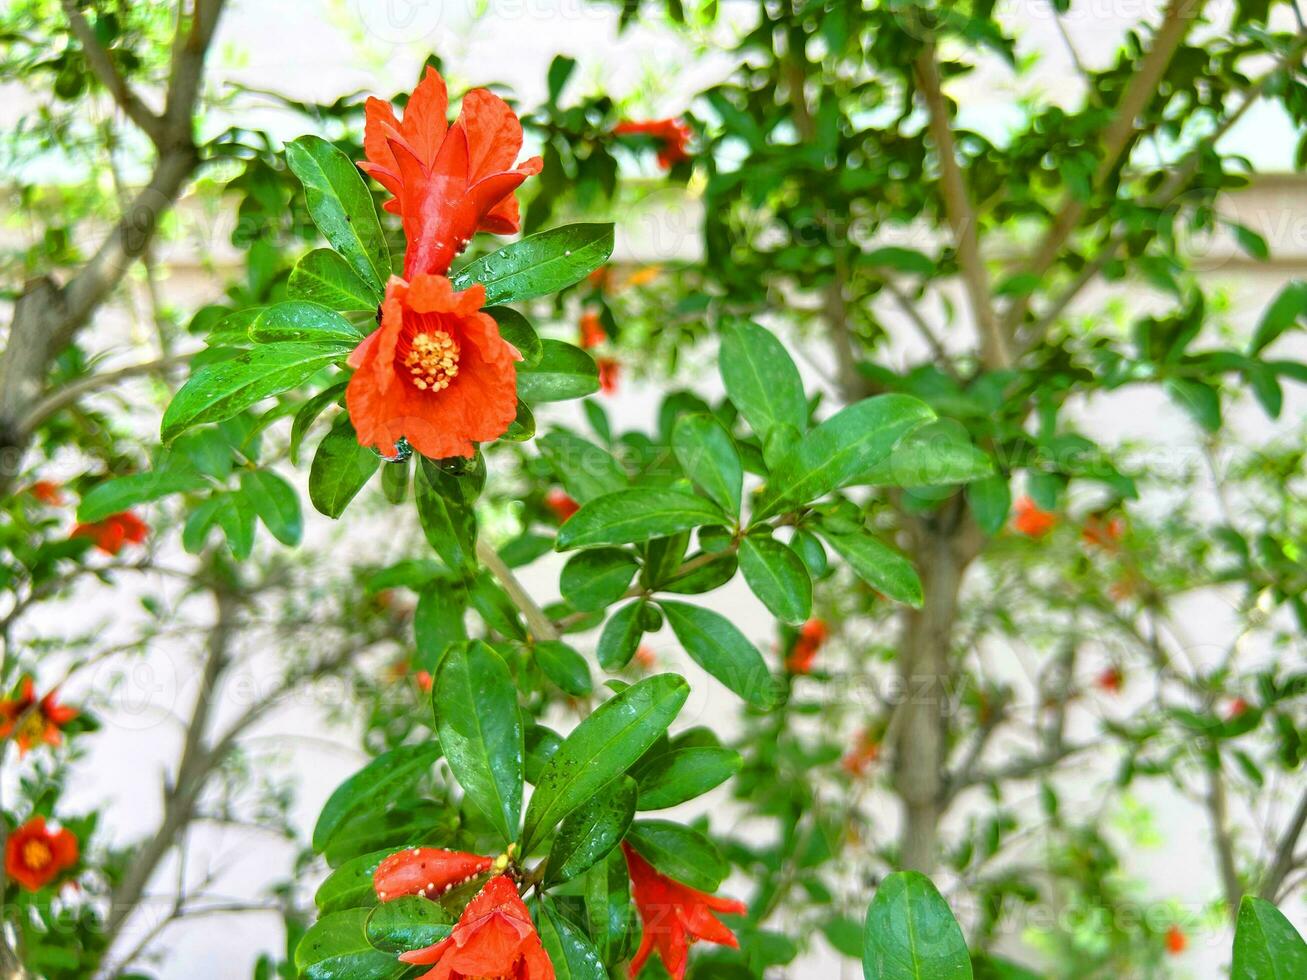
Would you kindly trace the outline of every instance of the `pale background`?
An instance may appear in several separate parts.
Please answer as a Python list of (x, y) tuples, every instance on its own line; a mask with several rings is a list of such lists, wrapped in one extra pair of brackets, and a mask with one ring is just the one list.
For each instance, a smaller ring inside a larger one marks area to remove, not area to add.
[[(728, 24), (693, 47), (675, 30), (636, 25), (618, 39), (615, 14), (588, 3), (511, 0), (484, 3), (393, 0), (233, 0), (222, 24), (210, 79), (220, 92), (226, 80), (324, 102), (356, 89), (385, 95), (411, 84), (424, 57), (434, 50), (445, 59), (452, 88), (503, 81), (529, 106), (544, 97), (544, 70), (554, 53), (568, 53), (580, 61), (572, 86), (603, 87), (641, 116), (672, 115), (731, 66), (719, 42), (751, 14), (752, 4), (723, 3)], [(140, 688), (147, 700), (118, 703), (69, 789), (68, 809), (105, 807), (105, 832), (116, 842), (129, 843), (151, 828), (159, 813), (159, 780), (176, 755), (181, 733), (166, 713), (187, 710), (194, 698), (193, 664), (197, 641), (154, 650)], [(1276, 261), (1250, 266), (1224, 242), (1195, 242), (1231, 296), (1230, 323), (1249, 331), (1270, 295), (1307, 266), (1307, 211), (1298, 177), (1267, 179), (1227, 208), (1269, 240)], [(1219, 892), (1205, 814), (1189, 801), (1152, 784), (1137, 799), (1152, 809), (1161, 840), (1130, 858), (1130, 871), (1147, 884), (1141, 903), (1177, 903), (1195, 909)], [(326, 724), (326, 705), (299, 698), (261, 724), (254, 745), (278, 747), (283, 769), (298, 780), (296, 819), (306, 836), (324, 799), (338, 782), (364, 761), (354, 733)], [(280, 924), (272, 915), (248, 914), (174, 925), (159, 944), (158, 974), (166, 980), (213, 980), (248, 976), (258, 952), (280, 949)], [(191, 837), (193, 874), (217, 869), (220, 894), (252, 899), (290, 875), (292, 848), (271, 835), (202, 826)], [(1179, 464), (1195, 453), (1196, 433), (1186, 417), (1163, 399), (1132, 393), (1086, 405), (1087, 430), (1109, 443), (1127, 437), (1153, 440)], [(697, 254), (696, 202), (677, 193), (636, 215), (618, 215), (620, 260), (639, 263)], [(224, 224), (183, 207), (178, 239), (166, 249), (168, 297), (185, 307), (219, 297), (221, 282), (194, 262), (199, 251), (214, 246), (223, 259)], [(1040, 55), (1039, 69), (1021, 84), (1073, 101), (1080, 87), (1044, 2), (1001, 3), (1005, 15), (1023, 25), (1023, 53)], [(1097, 1), (1077, 4), (1068, 25), (1082, 59), (1093, 66), (1111, 57), (1125, 27), (1161, 4)], [(1227, 139), (1265, 171), (1290, 171), (1295, 134), (1288, 120), (1265, 106), (1251, 112)], [(994, 67), (960, 89), (966, 124), (999, 135), (1016, 120), (1010, 76)], [(730, 715), (735, 700), (689, 665), (665, 635), (654, 643), (664, 665), (687, 671), (695, 690), (680, 723)], [(1175, 976), (1222, 977), (1229, 935), (1215, 930), (1194, 937), (1189, 953), (1174, 960)], [(711, 600), (767, 650), (773, 637), (769, 618), (738, 581)], [(617, 426), (650, 426), (658, 392), (635, 381), (605, 403)], [(1228, 598), (1210, 595), (1187, 612), (1193, 636), (1210, 640), (1214, 651), (1227, 635)], [(90, 592), (71, 613), (87, 623), (103, 620), (108, 643), (130, 603), (103, 590)], [(232, 112), (287, 139), (299, 134), (305, 123), (264, 101), (243, 99)], [(820, 939), (814, 952), (778, 975), (821, 980), (841, 973)], [(98, 329), (122, 342), (120, 361), (132, 363), (134, 328), (122, 311), (108, 311)], [(558, 562), (545, 560), (526, 575), (526, 584), (543, 602), (556, 597)], [(266, 681), (274, 671), (270, 663), (228, 683), (219, 715), (240, 709), (240, 683)], [(1259, 409), (1245, 404), (1235, 414), (1259, 440), (1272, 431)], [(1021, 651), (994, 651), (993, 661), (1018, 683), (1023, 676)], [(1281, 428), (1303, 418), (1305, 400), (1301, 388), (1288, 390)], [(873, 796), (871, 822), (891, 831), (895, 817), (888, 800)], [(166, 907), (177, 871), (172, 864), (154, 882), (160, 910)], [(1085, 764), (1081, 796), (1092, 797), (1090, 775), (1112, 770), (1112, 759)], [(805, 365), (812, 386), (826, 384), (828, 363)], [(329, 521), (309, 513), (309, 536), (333, 534)], [(576, 418), (574, 406), (543, 413), (541, 421)], [(0, 125), (22, 110), (22, 103), (4, 99)], [(1300, 898), (1285, 910), (1302, 928), (1307, 922)], [(1131, 296), (1134, 310), (1158, 304), (1157, 296)], [(719, 389), (707, 362), (701, 376), (706, 391)], [(715, 806), (717, 829), (730, 830), (730, 815)], [(80, 682), (81, 690), (105, 680), (99, 673)], [(227, 119), (219, 112), (205, 124), (220, 129)], [(1096, 297), (1086, 296), (1078, 309), (1095, 310)], [(845, 964), (842, 976), (860, 976), (858, 967)], [(1128, 700), (1106, 710), (1127, 711)], [(76, 703), (79, 683), (66, 693)]]

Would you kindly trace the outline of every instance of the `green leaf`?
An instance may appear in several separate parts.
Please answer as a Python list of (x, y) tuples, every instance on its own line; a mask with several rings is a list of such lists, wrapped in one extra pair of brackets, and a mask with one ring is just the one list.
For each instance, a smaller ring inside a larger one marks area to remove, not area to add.
[(378, 905), (372, 909), (365, 923), (365, 937), (374, 948), (393, 955), (434, 945), (450, 936), (457, 919), (438, 902), (415, 896), (403, 896)]
[(1296, 324), (1302, 324), (1307, 318), (1307, 282), (1295, 281), (1288, 284), (1267, 308), (1255, 332), (1250, 344), (1249, 353), (1253, 355), (1259, 354), (1279, 337)]
[(1234, 941), (1231, 980), (1298, 980), (1307, 975), (1307, 945), (1289, 920), (1273, 904), (1252, 896), (1245, 896), (1240, 904)]
[(658, 810), (676, 806), (702, 795), (729, 779), (741, 768), (742, 760), (739, 754), (729, 749), (711, 746), (696, 746), (672, 749), (658, 754), (637, 768), (634, 773), (639, 786), (638, 809), (643, 810)]
[(629, 480), (621, 465), (609, 452), (566, 430), (555, 430), (537, 440), (537, 445), (569, 494), (580, 504), (585, 504), (596, 497), (627, 488)]
[(522, 805), (525, 759), (524, 736), (515, 683), (504, 660), (485, 643), (475, 639), (469, 645), (453, 647), (446, 653), (435, 679), (434, 698), (437, 731), (449, 766), (465, 793), (487, 816), (505, 844), (516, 840)]
[(1169, 378), (1164, 383), (1164, 387), (1174, 402), (1190, 414), (1199, 425), (1208, 432), (1214, 432), (1220, 429), (1222, 420), (1221, 398), (1218, 390), (1206, 383), (1186, 378)]
[(672, 435), (672, 446), (677, 459), (687, 476), (712, 500), (724, 510), (738, 517), (740, 511), (743, 477), (743, 466), (733, 440), (725, 428), (713, 415), (698, 414), (681, 416), (676, 422)]
[(765, 439), (771, 429), (778, 425), (789, 425), (800, 433), (807, 427), (808, 407), (800, 375), (783, 344), (765, 328), (750, 322), (736, 322), (723, 327), (719, 357), (719, 368), (729, 398), (757, 434)]
[(739, 566), (750, 589), (775, 617), (788, 624), (797, 625), (807, 620), (811, 614), (812, 596), (812, 583), (806, 567), (798, 555), (784, 544), (771, 538), (751, 535), (744, 538), (739, 551)]
[(289, 457), (292, 465), (298, 465), (298, 453), (304, 438), (321, 413), (332, 404), (340, 401), (349, 382), (342, 381), (330, 386), (306, 400), (298, 409), (292, 421), (289, 446)]
[(250, 339), (259, 343), (298, 343), (336, 346), (350, 351), (364, 339), (364, 335), (341, 315), (315, 303), (298, 300), (290, 300), (266, 307), (251, 324), (249, 331)]
[(775, 706), (777, 695), (776, 683), (758, 650), (731, 621), (715, 611), (693, 605), (663, 600), (659, 605), (678, 639), (692, 659), (729, 689), (754, 706), (767, 710)]
[(380, 850), (362, 854), (343, 863), (327, 877), (315, 893), (314, 900), (319, 913), (323, 914), (350, 908), (371, 907), (378, 903), (373, 882), (375, 872), (381, 861), (395, 852), (396, 848), (385, 848)]
[(662, 820), (646, 820), (633, 823), (627, 835), (627, 842), (658, 871), (692, 888), (709, 893), (715, 892), (729, 873), (729, 866), (715, 846), (707, 837), (681, 824)]
[(485, 287), (485, 306), (516, 302), (556, 292), (579, 281), (607, 261), (613, 251), (613, 224), (575, 224), (557, 228), (527, 237), (474, 260), (452, 277), (455, 289), (461, 291), (478, 282)]
[(576, 609), (584, 611), (601, 611), (624, 596), (639, 568), (638, 562), (629, 552), (615, 548), (600, 548), (581, 552), (569, 558), (560, 576), (560, 590), (563, 597)]
[(647, 603), (643, 598), (621, 608), (608, 619), (599, 639), (596, 652), (601, 667), (609, 672), (624, 669), (635, 653), (644, 632), (643, 618)]
[(450, 569), (473, 572), (477, 567), (475, 552), (477, 525), (473, 505), (478, 488), (473, 481), (459, 477), (443, 469), (435, 462), (422, 457), (415, 486), (416, 504), (421, 525), (429, 543)]
[(382, 294), (391, 273), (389, 250), (369, 192), (355, 164), (339, 149), (317, 136), (305, 135), (286, 145), (287, 164), (304, 186), (308, 209), (317, 227), (336, 251), (341, 254), (353, 271), (378, 295)]
[(429, 771), (441, 754), (440, 744), (433, 742), (402, 746), (382, 754), (342, 783), (331, 795), (322, 809), (312, 835), (312, 846), (317, 853), (323, 852), (346, 821), (365, 808), (378, 808), (417, 782), (423, 774)]
[(310, 501), (319, 512), (334, 519), (339, 517), (352, 500), (374, 474), (381, 460), (371, 449), (359, 445), (354, 428), (348, 416), (342, 413), (319, 445), (311, 466), (308, 486)]
[(407, 965), (400, 962), (392, 955), (374, 948), (366, 938), (366, 923), (371, 911), (362, 907), (331, 913), (322, 917), (310, 927), (301, 939), (295, 951), (295, 965), (302, 980), (392, 980), (403, 976), (408, 970)]
[(853, 482), (860, 485), (910, 487), (945, 486), (976, 481), (992, 475), (995, 467), (988, 455), (971, 443), (965, 429), (950, 420), (938, 420), (922, 426), (902, 439), (889, 455), (857, 477)]
[(919, 608), (923, 605), (922, 585), (916, 570), (905, 557), (866, 532), (851, 534), (837, 534), (820, 527), (819, 532), (829, 545), (844, 558), (859, 577), (891, 599)]
[(256, 530), (255, 515), (250, 502), (241, 495), (233, 493), (223, 493), (212, 498), (219, 504), (213, 512), (213, 519), (222, 529), (234, 557), (242, 561), (251, 554)]
[(977, 523), (986, 534), (993, 535), (998, 533), (1006, 523), (1011, 504), (1011, 492), (1008, 478), (1000, 473), (991, 477), (971, 483), (967, 488), (967, 496)]
[(331, 842), (323, 853), (329, 866), (335, 868), (360, 855), (384, 848), (395, 850), (408, 846), (447, 841), (457, 830), (458, 813), (446, 803), (416, 802), (405, 800), (387, 811), (374, 806), (349, 818), (332, 836)]
[(755, 510), (754, 519), (759, 520), (778, 513), (788, 504), (804, 504), (818, 499), (831, 491), (846, 485), (887, 457), (900, 439), (936, 416), (925, 403), (906, 395), (890, 394), (872, 397), (845, 408), (813, 429), (778, 463)]
[(543, 353), (542, 342), (529, 321), (518, 311), (509, 307), (495, 306), (481, 310), (495, 319), (499, 327), (501, 337), (515, 348), (522, 356), (523, 360), (518, 367), (519, 372), (538, 365)]
[(299, 386), (325, 367), (344, 358), (345, 351), (337, 346), (325, 347), (317, 344), (280, 343), (265, 345), (241, 352), (233, 357), (198, 368), (173, 398), (163, 415), (160, 438), (167, 444), (192, 426), (229, 419), (269, 397)]
[(80, 522), (93, 523), (138, 504), (160, 499), (173, 494), (198, 490), (208, 486), (209, 482), (202, 473), (186, 461), (169, 457), (158, 468), (126, 476), (109, 479), (96, 485), (82, 499), (77, 510), (77, 517)]
[(622, 954), (627, 937), (631, 909), (629, 875), (624, 854), (616, 848), (601, 862), (587, 872), (583, 884), (586, 924), (605, 963), (614, 963)]
[(566, 693), (574, 697), (585, 697), (591, 693), (593, 686), (586, 660), (572, 647), (560, 641), (543, 641), (535, 643), (533, 650), (536, 661), (549, 680)]
[(929, 879), (916, 871), (890, 873), (881, 884), (868, 910), (864, 933), (864, 974), (867, 980), (971, 980), (973, 975), (968, 950), (961, 930), (945, 902)]
[(381, 301), (381, 293), (374, 290), (355, 273), (348, 262), (338, 253), (330, 249), (316, 249), (303, 256), (292, 270), (287, 285), (290, 298), (318, 304), (334, 311), (349, 312), (375, 312)]
[(609, 974), (605, 969), (599, 953), (590, 940), (558, 911), (553, 900), (546, 895), (540, 900), (537, 917), (537, 927), (544, 948), (550, 960), (557, 980), (608, 980)]
[(925, 278), (933, 277), (937, 268), (935, 261), (920, 251), (896, 246), (884, 246), (865, 253), (861, 256), (860, 261), (874, 267), (887, 268), (900, 272)]
[(519, 398), (528, 403), (549, 402), (579, 398), (595, 393), (599, 388), (598, 368), (593, 358), (585, 351), (573, 345), (553, 339), (541, 340), (541, 356), (533, 366), (519, 365), (517, 369), (517, 390)]
[(586, 804), (576, 810), (563, 821), (551, 847), (544, 881), (547, 885), (558, 884), (578, 876), (606, 857), (622, 840), (632, 822), (636, 808), (637, 790), (635, 780), (623, 775), (601, 791)]
[(254, 511), (277, 540), (292, 546), (298, 544), (302, 536), (303, 522), (299, 498), (293, 486), (271, 470), (243, 470), (240, 479), (243, 494), (249, 501)]
[(683, 678), (676, 675), (662, 674), (644, 679), (615, 695), (582, 721), (558, 749), (541, 774), (527, 810), (523, 852), (528, 854), (540, 838), (614, 779), (631, 767), (665, 732), (686, 701), (690, 689)]
[(398, 462), (389, 462), (381, 469), (382, 479), (382, 490), (385, 497), (392, 504), (402, 504), (407, 500), (410, 469), (410, 461), (406, 459)]
[(690, 493), (667, 489), (634, 488), (603, 495), (584, 504), (558, 531), (556, 548), (560, 551), (589, 546), (634, 543), (671, 535), (700, 526), (726, 524), (726, 516), (709, 501)]

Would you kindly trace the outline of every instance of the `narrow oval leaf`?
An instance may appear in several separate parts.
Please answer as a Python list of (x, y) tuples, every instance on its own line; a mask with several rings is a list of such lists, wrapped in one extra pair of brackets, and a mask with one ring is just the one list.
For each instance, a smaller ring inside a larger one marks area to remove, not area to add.
[(556, 292), (579, 281), (608, 260), (614, 247), (613, 224), (575, 224), (557, 228), (527, 237), (474, 260), (452, 277), (456, 290), (463, 290), (473, 283), (480, 283), (486, 288), (485, 306), (491, 306), (519, 301)]
[(1270, 903), (1252, 896), (1245, 896), (1240, 905), (1234, 942), (1231, 980), (1298, 980), (1307, 975), (1307, 945), (1289, 920)]
[(316, 892), (314, 898), (315, 904), (321, 914), (352, 908), (366, 907), (370, 908), (378, 903), (373, 882), (375, 872), (382, 860), (394, 853), (396, 849), (390, 847), (362, 854), (343, 863), (326, 878)]
[(575, 649), (560, 641), (543, 641), (534, 644), (533, 651), (536, 661), (550, 681), (566, 693), (574, 697), (586, 697), (592, 692), (592, 681), (586, 661)]
[(329, 797), (320, 814), (312, 835), (312, 846), (317, 853), (323, 852), (346, 821), (365, 808), (378, 808), (412, 785), (432, 767), (441, 754), (439, 743), (430, 742), (417, 745), (402, 746), (382, 754), (342, 783)]
[(597, 657), (602, 668), (610, 672), (624, 669), (635, 653), (644, 632), (644, 614), (647, 604), (643, 598), (623, 607), (610, 616), (601, 634), (597, 647)]
[(559, 530), (556, 547), (559, 551), (588, 546), (634, 543), (671, 535), (705, 525), (724, 524), (727, 518), (722, 511), (709, 501), (690, 493), (666, 489), (633, 488), (604, 495), (584, 504)]
[(782, 343), (765, 328), (750, 322), (739, 322), (725, 326), (722, 332), (719, 367), (728, 395), (755, 433), (764, 439), (772, 428), (779, 424), (789, 425), (801, 433), (807, 426), (808, 409), (800, 374)]
[(967, 487), (967, 496), (977, 523), (983, 531), (991, 535), (998, 533), (1005, 525), (1011, 506), (1011, 492), (1008, 478), (1000, 473), (972, 483)]
[(365, 929), (370, 909), (356, 908), (324, 915), (303, 935), (295, 951), (295, 965), (302, 980), (393, 980), (404, 975), (409, 969), (391, 954), (376, 949), (368, 942)]
[(662, 820), (645, 820), (634, 822), (627, 835), (627, 841), (635, 850), (660, 872), (695, 889), (710, 893), (715, 892), (729, 873), (729, 865), (713, 843), (704, 835), (681, 824)]
[(369, 943), (377, 949), (392, 955), (434, 945), (450, 936), (457, 919), (438, 902), (415, 896), (404, 896), (378, 905), (372, 909), (365, 923), (365, 935)]
[(455, 570), (472, 571), (478, 567), (475, 552), (477, 525), (473, 504), (480, 489), (476, 482), (447, 472), (433, 461), (423, 458), (420, 463), (415, 484), (415, 497), (420, 523), (430, 544), (448, 567)]
[(930, 880), (918, 872), (906, 871), (889, 874), (881, 884), (869, 908), (864, 929), (864, 974), (867, 980), (971, 980), (973, 975), (967, 946), (961, 930), (944, 900)]
[(339, 517), (347, 506), (373, 475), (380, 464), (380, 459), (372, 450), (359, 445), (354, 428), (348, 416), (342, 413), (319, 445), (311, 466), (308, 485), (310, 500), (319, 512), (334, 519)]
[(604, 962), (611, 964), (622, 955), (631, 919), (630, 880), (625, 858), (620, 850), (615, 849), (609, 856), (586, 873), (583, 883), (586, 925)]
[(818, 499), (831, 491), (846, 485), (888, 456), (898, 441), (916, 428), (935, 418), (934, 412), (925, 403), (906, 395), (890, 394), (869, 398), (843, 409), (806, 434), (794, 448), (788, 452), (775, 468), (755, 511), (755, 520), (778, 514), (787, 504), (804, 504)]
[(994, 472), (993, 462), (987, 454), (971, 443), (965, 429), (950, 420), (939, 420), (922, 426), (904, 437), (886, 457), (855, 478), (853, 482), (858, 485), (914, 487), (945, 486), (972, 482), (991, 476)]
[(510, 307), (494, 306), (481, 310), (493, 318), (499, 326), (501, 337), (510, 344), (521, 354), (523, 359), (518, 367), (519, 371), (535, 366), (541, 359), (543, 352), (542, 343), (537, 333), (525, 316)]
[(778, 696), (777, 685), (759, 651), (734, 624), (717, 612), (701, 607), (678, 602), (661, 601), (659, 605), (678, 639), (692, 659), (729, 689), (754, 706), (764, 709), (774, 708)]
[(537, 907), (536, 921), (540, 938), (553, 967), (556, 980), (608, 980), (609, 974), (605, 969), (598, 951), (587, 937), (559, 912), (551, 898), (545, 896)]
[(228, 419), (269, 397), (299, 386), (325, 367), (344, 359), (346, 353), (342, 347), (294, 343), (261, 345), (230, 358), (198, 368), (173, 398), (162, 417), (161, 438), (166, 444), (193, 426)]
[(682, 416), (676, 423), (672, 435), (672, 446), (678, 461), (686, 474), (705, 494), (722, 508), (733, 515), (739, 515), (743, 480), (743, 466), (733, 440), (721, 422), (711, 415), (698, 414)]
[(621, 598), (626, 592), (639, 568), (636, 558), (627, 551), (614, 548), (601, 548), (580, 552), (569, 559), (560, 575), (560, 590), (563, 597), (579, 611), (601, 611)]
[(336, 345), (351, 350), (364, 339), (364, 334), (338, 313), (316, 303), (299, 300), (290, 300), (267, 307), (258, 315), (249, 328), (250, 339), (259, 343), (307, 343)]
[(567, 430), (557, 429), (538, 439), (537, 445), (568, 492), (578, 503), (585, 504), (596, 497), (626, 488), (629, 482), (625, 471), (617, 460), (606, 450)]
[(639, 787), (638, 808), (643, 811), (664, 809), (678, 805), (703, 795), (732, 777), (742, 766), (741, 756), (733, 750), (710, 746), (696, 746), (674, 749), (658, 754), (634, 772)]
[(292, 299), (305, 300), (339, 312), (371, 312), (377, 309), (381, 300), (381, 294), (375, 291), (356, 274), (348, 262), (337, 252), (326, 248), (314, 250), (303, 256), (292, 270), (287, 283), (288, 294)]
[(908, 559), (867, 532), (855, 534), (836, 534), (820, 528), (819, 532), (829, 545), (847, 561), (855, 574), (890, 598), (920, 609), (923, 603), (922, 585), (917, 572)]
[(517, 371), (517, 390), (519, 398), (528, 403), (551, 402), (585, 397), (599, 390), (598, 368), (593, 358), (581, 348), (554, 339), (546, 339), (541, 342), (541, 353), (535, 364), (519, 365)]
[(749, 587), (771, 613), (783, 622), (793, 625), (801, 624), (810, 617), (812, 602), (812, 584), (807, 568), (797, 554), (784, 544), (773, 539), (750, 536), (744, 539), (739, 550), (740, 568)]
[(552, 828), (638, 760), (668, 728), (688, 698), (689, 688), (684, 679), (671, 673), (649, 677), (620, 692), (600, 706), (568, 736), (543, 770), (527, 810), (523, 849), (526, 854)]
[(317, 136), (305, 135), (286, 145), (287, 164), (304, 186), (307, 205), (314, 222), (327, 240), (357, 274), (378, 294), (382, 293), (391, 271), (389, 250), (369, 192), (355, 164), (338, 148)]
[(82, 499), (77, 510), (77, 517), (80, 522), (92, 523), (141, 503), (152, 501), (174, 494), (202, 489), (210, 484), (205, 476), (192, 465), (173, 456), (167, 464), (148, 471), (110, 479), (95, 485)]
[(474, 641), (467, 645), (454, 647), (445, 655), (435, 679), (434, 698), (437, 731), (451, 770), (468, 797), (486, 814), (506, 845), (516, 839), (522, 804), (525, 761), (524, 736), (515, 683), (504, 660), (484, 642)]
[(546, 884), (558, 884), (580, 875), (608, 855), (621, 841), (631, 824), (636, 809), (637, 791), (636, 782), (628, 776), (623, 776), (608, 786), (585, 805), (575, 811), (563, 821), (551, 847), (545, 877)]
[(299, 497), (293, 486), (276, 474), (268, 470), (246, 470), (241, 472), (241, 486), (243, 494), (250, 502), (254, 511), (277, 540), (292, 547), (300, 542), (303, 530), (303, 521)]

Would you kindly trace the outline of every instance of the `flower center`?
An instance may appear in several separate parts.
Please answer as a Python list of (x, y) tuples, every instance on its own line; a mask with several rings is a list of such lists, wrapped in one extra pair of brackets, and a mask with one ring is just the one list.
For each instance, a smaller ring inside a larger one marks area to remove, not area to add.
[(439, 391), (449, 386), (458, 373), (460, 349), (456, 341), (444, 330), (435, 329), (421, 331), (413, 337), (408, 351), (403, 360), (403, 365), (409, 370), (411, 382), (421, 391)]
[(26, 717), (21, 724), (18, 731), (18, 736), (26, 740), (35, 741), (44, 737), (46, 726), (46, 720), (39, 710), (31, 710), (26, 713)]
[(23, 847), (22, 853), (25, 866), (32, 871), (41, 871), (51, 863), (53, 857), (52, 852), (48, 844), (41, 840), (34, 839), (26, 842)]

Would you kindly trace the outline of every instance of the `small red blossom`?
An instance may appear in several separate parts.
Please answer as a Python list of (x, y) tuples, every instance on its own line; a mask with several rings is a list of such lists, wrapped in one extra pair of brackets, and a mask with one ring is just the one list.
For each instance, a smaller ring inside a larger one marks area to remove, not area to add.
[(17, 698), (0, 702), (0, 740), (13, 737), (18, 746), (20, 755), (25, 755), (34, 746), (41, 743), (58, 746), (62, 740), (61, 729), (78, 716), (79, 712), (75, 709), (55, 702), (57, 691), (51, 691), (38, 701), (36, 697), (33, 678), (27, 677), (22, 680), (21, 695)]
[(415, 674), (415, 679), (419, 689), (425, 693), (429, 693), (432, 689), (433, 685), (433, 678), (430, 672), (426, 670), (420, 670)]
[(880, 751), (880, 744), (871, 732), (863, 731), (859, 735), (853, 749), (841, 759), (841, 766), (850, 776), (859, 777), (865, 775), (870, 766), (879, 759)]
[(579, 504), (568, 494), (563, 489), (555, 488), (550, 490), (546, 496), (545, 503), (554, 513), (556, 518), (560, 524), (564, 523), (579, 510)]
[(1084, 523), (1081, 536), (1085, 544), (1100, 548), (1105, 551), (1114, 552), (1118, 550), (1125, 531), (1125, 522), (1123, 517), (1119, 515), (1108, 516), (1101, 514), (1091, 514)]
[(436, 966), (418, 980), (554, 980), (555, 972), (515, 885), (510, 877), (501, 875), (490, 880), (464, 910), (456, 926), (448, 937), (435, 945), (401, 954), (399, 958), (404, 963)]
[(630, 846), (624, 843), (622, 847), (628, 865), (634, 897), (643, 927), (642, 942), (630, 966), (630, 977), (637, 976), (655, 948), (672, 980), (683, 980), (687, 967), (689, 945), (702, 940), (738, 949), (738, 941), (732, 932), (714, 916), (714, 912), (735, 915), (748, 914), (744, 903), (702, 893), (661, 874)]
[(641, 121), (623, 121), (612, 131), (617, 135), (645, 135), (653, 138), (658, 147), (657, 158), (660, 165), (664, 170), (669, 170), (678, 163), (691, 159), (686, 147), (692, 135), (690, 128), (678, 118), (668, 119)]
[(807, 674), (811, 671), (817, 654), (828, 638), (829, 631), (825, 621), (814, 617), (803, 624), (786, 660), (786, 667), (789, 672), (795, 674)]
[(1098, 676), (1095, 683), (1099, 689), (1111, 694), (1119, 694), (1124, 685), (1125, 679), (1123, 671), (1117, 667), (1113, 666), (1105, 669)]
[(604, 265), (595, 269), (587, 276), (587, 280), (590, 286), (596, 290), (602, 292), (608, 287), (611, 276), (609, 266)]
[(346, 389), (346, 404), (360, 444), (374, 447), (385, 456), (397, 456), (396, 441), (404, 437), (415, 451), (430, 458), (473, 457), (476, 443), (496, 439), (506, 431), (517, 414), (516, 371), (517, 351), (501, 337), (495, 320), (481, 311), (485, 289), (479, 284), (457, 293), (446, 276), (419, 274), (410, 283), (392, 276), (383, 302), (381, 325), (351, 353), (348, 364), (355, 369)]
[(1012, 525), (1015, 531), (1028, 537), (1039, 538), (1050, 532), (1057, 523), (1056, 514), (1040, 509), (1029, 496), (1022, 496), (1016, 502)]
[(465, 883), (473, 878), (490, 870), (494, 859), (469, 853), (432, 848), (411, 848), (390, 855), (379, 864), (373, 876), (374, 889), (379, 900), (386, 902), (405, 896), (417, 896), (435, 899), (452, 888)]
[(579, 344), (584, 349), (592, 349), (602, 344), (608, 339), (607, 334), (602, 325), (600, 316), (596, 311), (588, 310), (583, 313), (579, 322)]
[(1234, 721), (1246, 714), (1250, 706), (1248, 701), (1243, 696), (1237, 696), (1229, 703), (1224, 716), (1226, 721)]
[(603, 393), (610, 395), (617, 393), (620, 370), (620, 363), (615, 359), (602, 357), (596, 359), (599, 375), (600, 387)]
[(637, 649), (634, 658), (637, 664), (644, 670), (651, 670), (655, 668), (657, 664), (657, 656), (651, 647), (645, 644), (641, 644)]
[(53, 507), (61, 506), (66, 502), (60, 486), (52, 481), (41, 480), (33, 483), (28, 489), (32, 496), (45, 505)]
[(139, 544), (144, 542), (150, 530), (149, 525), (128, 510), (108, 516), (99, 522), (77, 524), (69, 536), (74, 538), (87, 537), (93, 540), (96, 548), (107, 554), (116, 556), (126, 544)]
[(1188, 946), (1188, 938), (1178, 925), (1172, 925), (1168, 930), (1165, 936), (1165, 941), (1167, 952), (1172, 955), (1178, 955), (1184, 952)]
[(481, 88), (465, 93), (459, 118), (451, 125), (447, 121), (448, 97), (445, 82), (430, 66), (405, 106), (402, 121), (398, 120), (391, 105), (374, 97), (367, 100), (364, 148), (367, 160), (359, 166), (394, 196), (384, 208), (400, 216), (408, 244), (403, 273), (408, 280), (421, 273), (443, 274), (477, 231), (511, 235), (519, 231), (520, 217), (515, 191), (526, 178), (542, 171), (542, 159), (537, 156), (515, 166), (524, 139), (519, 119), (502, 99)]
[(79, 853), (77, 838), (68, 829), (62, 829), (56, 832), (49, 829), (43, 816), (36, 816), (13, 832), (7, 840), (5, 866), (7, 875), (28, 891), (37, 891), (46, 886), (65, 870), (76, 864)]

